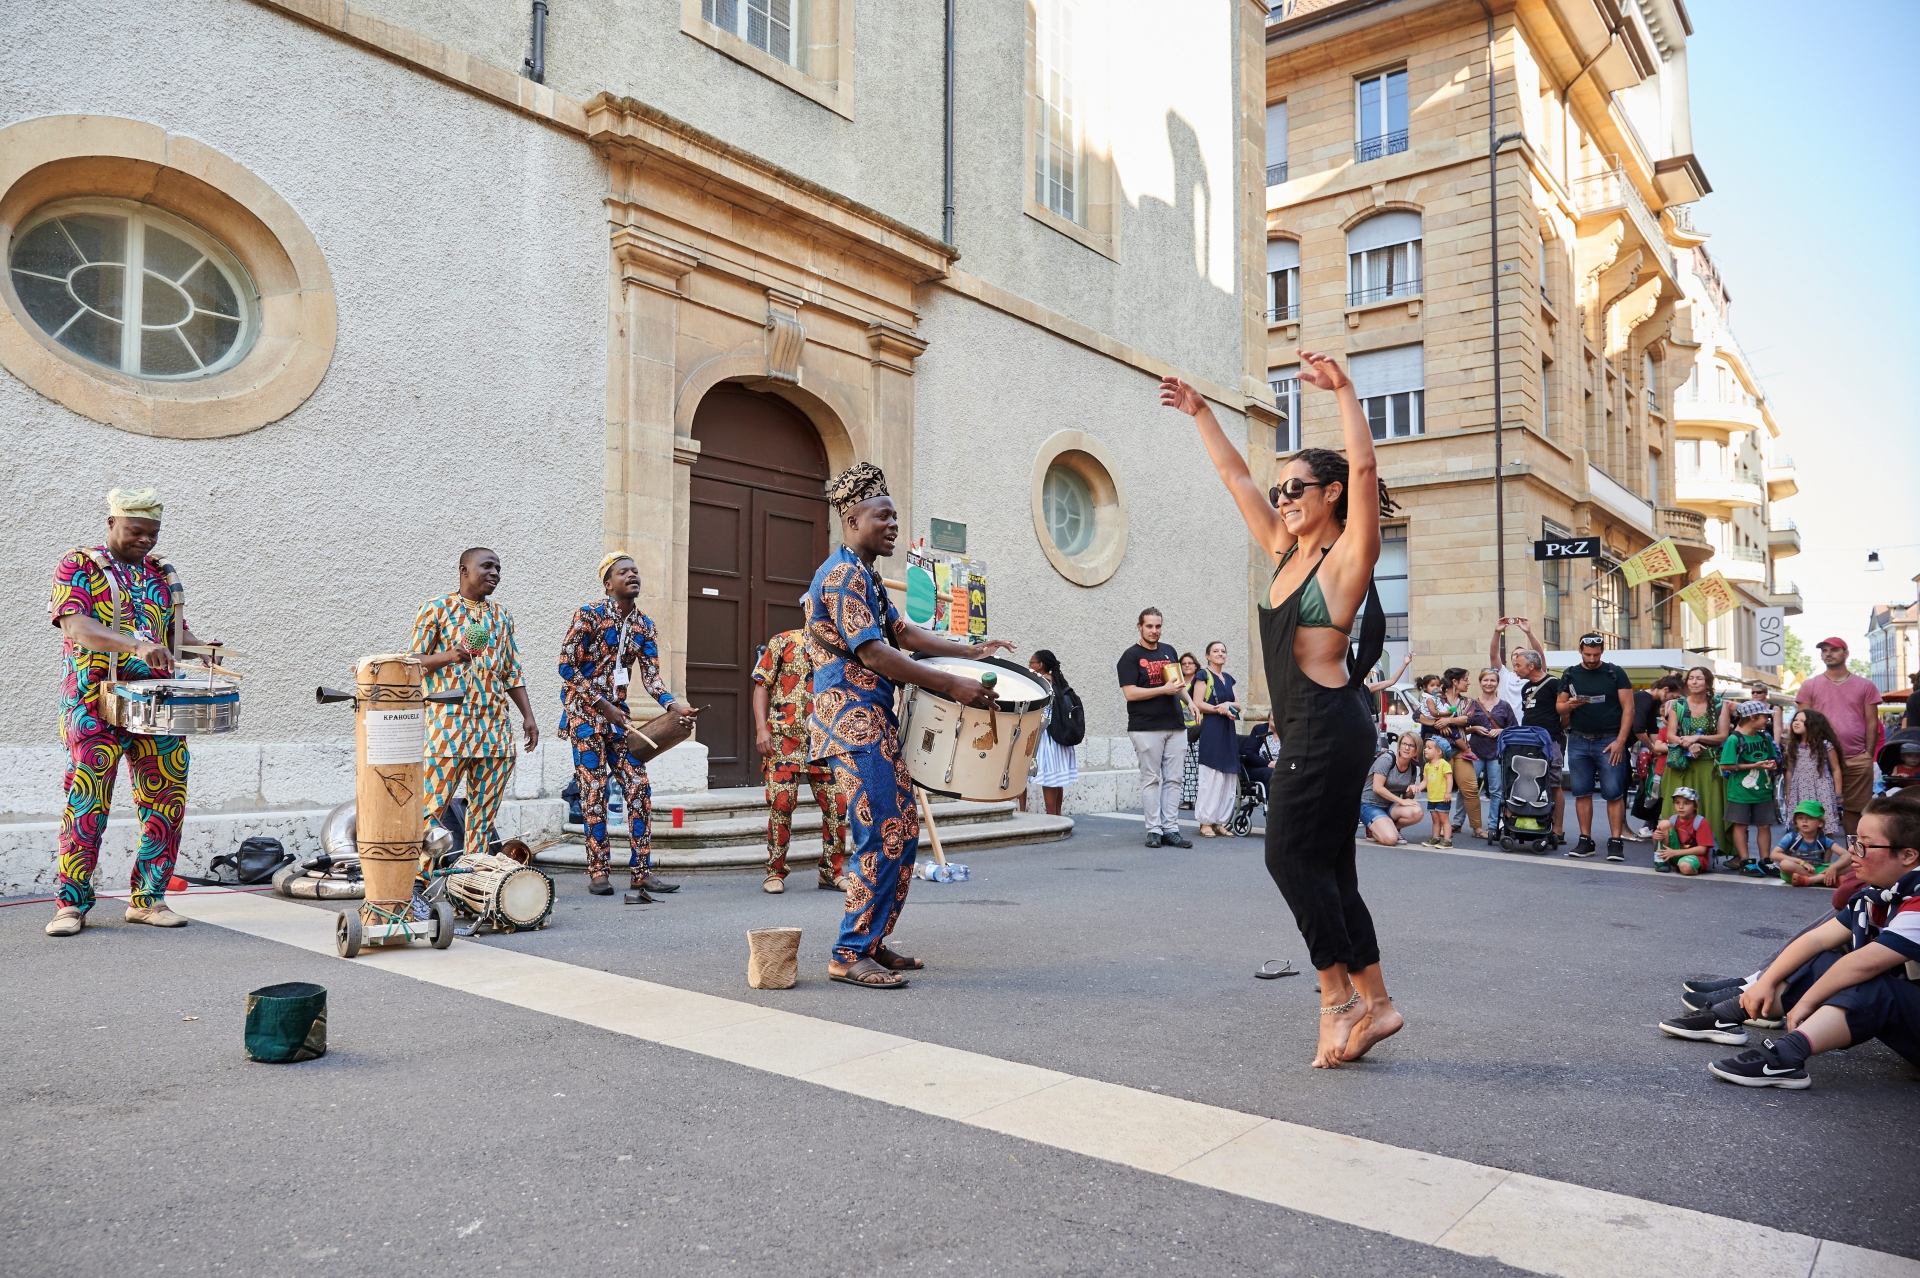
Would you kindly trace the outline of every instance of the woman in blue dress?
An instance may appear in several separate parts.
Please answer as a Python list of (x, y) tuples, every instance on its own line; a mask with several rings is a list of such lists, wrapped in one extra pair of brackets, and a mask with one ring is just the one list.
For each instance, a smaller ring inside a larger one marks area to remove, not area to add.
[(1239, 758), (1237, 723), (1241, 712), (1234, 679), (1224, 671), (1227, 654), (1225, 643), (1215, 640), (1206, 647), (1206, 669), (1191, 681), (1189, 688), (1192, 704), (1199, 717), (1198, 767), (1199, 773), (1194, 811), (1202, 837), (1227, 836), (1238, 792)]

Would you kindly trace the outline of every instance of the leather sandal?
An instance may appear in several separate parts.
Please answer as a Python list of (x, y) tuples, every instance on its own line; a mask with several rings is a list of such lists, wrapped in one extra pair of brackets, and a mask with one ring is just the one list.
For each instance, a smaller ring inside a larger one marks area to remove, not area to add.
[(631, 905), (655, 903), (656, 898), (652, 897), (641, 884), (637, 883), (625, 892), (623, 899), (625, 904)]
[(909, 983), (907, 979), (892, 972), (871, 958), (862, 958), (851, 964), (845, 973), (835, 974), (829, 968), (829, 975), (831, 980), (870, 989), (899, 989), (907, 987)]
[(645, 890), (656, 893), (671, 893), (679, 890), (681, 884), (664, 881), (649, 869), (640, 880), (640, 884)]
[(913, 957), (900, 955), (883, 946), (877, 948), (873, 956), (874, 960), (889, 971), (897, 972), (923, 969), (925, 965), (921, 960)]
[(610, 883), (610, 877), (608, 873), (590, 873), (588, 889), (590, 894), (602, 896), (612, 895), (614, 890)]

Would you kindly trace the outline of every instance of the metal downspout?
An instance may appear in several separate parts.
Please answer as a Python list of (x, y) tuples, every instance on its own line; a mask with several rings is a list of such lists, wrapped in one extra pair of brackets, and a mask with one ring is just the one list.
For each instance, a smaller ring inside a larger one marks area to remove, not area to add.
[(544, 83), (545, 61), (546, 26), (548, 14), (548, 0), (532, 0), (532, 35), (531, 54), (523, 63), (529, 78), (536, 83)]
[(944, 162), (942, 240), (948, 245), (954, 244), (955, 222), (954, 123), (955, 119), (955, 46), (956, 0), (945, 0), (944, 77)]

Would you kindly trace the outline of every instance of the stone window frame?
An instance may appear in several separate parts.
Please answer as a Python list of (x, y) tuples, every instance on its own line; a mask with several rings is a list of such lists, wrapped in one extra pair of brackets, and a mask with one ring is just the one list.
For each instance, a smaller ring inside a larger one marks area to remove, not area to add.
[[(1097, 587), (1112, 578), (1123, 562), (1128, 538), (1128, 502), (1117, 458), (1093, 436), (1075, 429), (1061, 430), (1043, 442), (1036, 454), (1031, 475), (1031, 504), (1035, 535), (1050, 564), (1065, 580), (1086, 588)], [(1054, 543), (1045, 521), (1044, 490), (1047, 473), (1057, 464), (1073, 469), (1091, 490), (1094, 503), (1095, 532), (1087, 548), (1071, 556), (1061, 551)]]
[(249, 432), (281, 419), (307, 400), (325, 377), (337, 339), (337, 316), (331, 272), (314, 236), (293, 208), (258, 176), (206, 144), (145, 122), (102, 116), (40, 116), (0, 129), (0, 248), (10, 259), (14, 229), (42, 207), (74, 198), (124, 199), (151, 206), (191, 224), (225, 247), (245, 270), (255, 288), (258, 329), (249, 351), (230, 368), (192, 380), (152, 380), (109, 369), (57, 344), (27, 317), (7, 273), (0, 273), (0, 366), (42, 395), (91, 420), (142, 435), (187, 439), (217, 438)]
[(704, 19), (701, 0), (681, 0), (681, 32), (851, 121), (854, 117), (854, 0), (794, 0), (803, 10), (801, 23), (796, 24), (796, 38), (804, 55), (804, 64), (783, 62), (729, 31)]
[(1085, 224), (1066, 218), (1041, 203), (1035, 196), (1036, 135), (1039, 127), (1041, 102), (1038, 90), (1038, 0), (1025, 0), (1024, 111), (1022, 188), (1024, 213), (1113, 261), (1119, 261), (1119, 184), (1108, 135), (1107, 110), (1108, 87), (1107, 18), (1105, 0), (1081, 0), (1081, 64), (1093, 70), (1079, 78), (1083, 103), (1082, 143), (1086, 164)]

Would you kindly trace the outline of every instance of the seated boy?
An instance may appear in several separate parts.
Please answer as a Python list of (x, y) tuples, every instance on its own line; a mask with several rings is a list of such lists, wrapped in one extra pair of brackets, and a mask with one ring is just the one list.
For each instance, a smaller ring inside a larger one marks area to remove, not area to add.
[[(1772, 724), (1772, 710), (1765, 702), (1755, 700), (1739, 703), (1733, 714), (1735, 730), (1721, 747), (1719, 772), (1726, 778), (1726, 805), (1724, 818), (1729, 825), (1730, 848), (1725, 851), (1737, 859), (1739, 872), (1756, 877), (1766, 876), (1771, 858), (1771, 828), (1774, 817), (1774, 774), (1778, 768), (1776, 743), (1762, 729)], [(1749, 846), (1749, 830), (1754, 844)]]
[(1687, 876), (1697, 875), (1709, 866), (1715, 845), (1711, 823), (1698, 815), (1698, 793), (1690, 787), (1679, 787), (1673, 793), (1674, 815), (1659, 822), (1654, 832), (1654, 868), (1660, 872), (1678, 872)]
[(1774, 848), (1772, 858), (1779, 871), (1782, 882), (1801, 887), (1812, 885), (1834, 887), (1838, 880), (1837, 858), (1845, 858), (1835, 841), (1824, 834), (1825, 814), (1823, 805), (1815, 800), (1805, 800), (1795, 808), (1791, 821), (1791, 830)]
[(1448, 744), (1440, 737), (1430, 737), (1425, 741), (1423, 773), (1433, 831), (1426, 845), (1443, 848), (1451, 848), (1451, 805), (1453, 790), (1453, 769), (1448, 760)]
[(1856, 868), (1863, 887), (1835, 917), (1794, 939), (1740, 995), (1704, 1014), (1719, 1018), (1784, 1016), (1787, 1035), (1709, 1066), (1715, 1077), (1744, 1086), (1804, 1089), (1812, 1083), (1804, 1065), (1811, 1056), (1877, 1038), (1912, 1064), (1920, 1067), (1920, 982), (1908, 979), (1908, 972), (1920, 971), (1920, 794), (1877, 796), (1864, 809), (1855, 843)]

